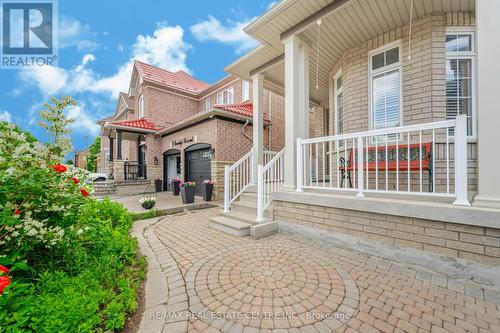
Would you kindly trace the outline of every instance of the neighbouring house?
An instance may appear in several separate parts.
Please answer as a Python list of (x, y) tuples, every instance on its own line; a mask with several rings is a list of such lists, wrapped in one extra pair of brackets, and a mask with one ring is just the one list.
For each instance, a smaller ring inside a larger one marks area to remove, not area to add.
[(78, 167), (79, 168), (86, 169), (87, 165), (88, 150), (84, 150), (82, 151), (76, 151), (74, 155), (74, 166)]
[[(199, 184), (208, 179), (215, 180), (215, 198), (221, 198), (224, 178), (224, 167), (234, 163), (252, 148), (253, 105), (251, 100), (253, 88), (249, 82), (230, 75), (211, 85), (196, 79), (183, 71), (171, 72), (139, 61), (135, 61), (131, 78), (129, 91), (120, 93), (115, 114), (99, 121), (101, 128), (101, 155), (98, 159), (98, 170), (111, 175), (115, 194), (135, 193), (151, 190), (155, 179), (163, 180), (163, 190), (169, 190), (172, 179), (178, 177), (186, 181), (194, 181)], [(265, 139), (263, 146), (269, 156), (284, 147), (284, 102), (282, 97), (270, 90), (266, 90), (261, 102), (264, 109), (263, 132)]]
[[(297, 230), (315, 236), (340, 237), (354, 244), (359, 240), (389, 245), (393, 249), (411, 249), (500, 267), (500, 179), (499, 175), (500, 111), (497, 97), (500, 86), (500, 67), (497, 62), (500, 51), (500, 0), (439, 0), (417, 1), (389, 0), (327, 0), (323, 1), (283, 0), (247, 26), (245, 32), (260, 42), (260, 46), (227, 67), (229, 73), (254, 83), (254, 100), (265, 97), (264, 88), (271, 88), (285, 97), (285, 148), (272, 162), (258, 166), (263, 157), (253, 158), (253, 169), (257, 169), (257, 195), (250, 177), (238, 184), (240, 163), (233, 165), (226, 178), (227, 188), (224, 213), (214, 220), (214, 227), (239, 235), (260, 235), (280, 228)], [(247, 220), (247, 228), (230, 223), (241, 212), (248, 213), (249, 202), (253, 202), (255, 221)], [(262, 156), (263, 133), (254, 126), (254, 154)], [(254, 124), (264, 125), (266, 109), (254, 102)], [(310, 107), (314, 107), (314, 136), (307, 132)]]

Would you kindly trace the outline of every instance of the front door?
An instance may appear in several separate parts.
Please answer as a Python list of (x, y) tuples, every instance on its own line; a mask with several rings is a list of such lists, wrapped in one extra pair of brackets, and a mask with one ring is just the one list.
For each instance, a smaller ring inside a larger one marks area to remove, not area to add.
[(176, 178), (181, 176), (180, 171), (180, 154), (178, 153), (169, 154), (167, 153), (164, 157), (164, 166), (163, 164), (164, 172), (164, 179), (163, 190), (171, 190), (171, 183), (172, 179)]
[(146, 168), (145, 164), (146, 152), (146, 146), (145, 137), (141, 135), (138, 139), (138, 177), (144, 179), (146, 179)]

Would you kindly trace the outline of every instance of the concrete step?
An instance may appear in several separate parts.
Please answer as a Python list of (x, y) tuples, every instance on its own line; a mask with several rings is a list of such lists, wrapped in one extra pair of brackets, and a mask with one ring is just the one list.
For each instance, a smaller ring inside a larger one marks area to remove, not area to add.
[[(257, 203), (255, 202), (243, 202), (239, 201), (237, 202), (233, 202), (231, 205), (231, 211), (233, 212), (246, 214), (250, 215), (257, 216)], [(271, 210), (267, 209), (264, 212), (264, 218), (272, 219), (273, 215)]]
[(251, 192), (243, 192), (239, 197), (239, 201), (241, 202), (252, 203), (256, 203), (257, 201), (257, 193)]
[[(257, 223), (256, 218), (256, 214), (249, 214), (238, 212), (232, 211), (228, 213), (221, 211), (220, 215), (226, 217), (233, 219), (238, 220), (245, 223), (251, 224), (255, 224)], [(264, 218), (263, 222), (267, 223), (273, 221), (269, 218)]]
[(251, 224), (223, 216), (218, 216), (216, 217), (210, 218), (211, 224), (210, 224), (212, 228), (216, 229), (229, 234), (239, 237), (246, 236), (250, 235), (250, 230)]

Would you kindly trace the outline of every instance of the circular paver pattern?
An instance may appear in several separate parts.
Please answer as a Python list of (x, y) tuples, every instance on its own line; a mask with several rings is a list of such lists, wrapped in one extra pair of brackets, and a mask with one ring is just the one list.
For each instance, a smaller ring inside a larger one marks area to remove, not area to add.
[(303, 249), (282, 244), (271, 244), (263, 242), (220, 250), (194, 264), (186, 274), (187, 291), (190, 299), (190, 311), (201, 320), (215, 328), (228, 330), (233, 325), (254, 327), (260, 329), (285, 329), (294, 327), (298, 328), (310, 325), (325, 325), (333, 330), (343, 325), (354, 313), (359, 300), (359, 291), (353, 279), (337, 262), (327, 256), (322, 256), (317, 252), (308, 252)]

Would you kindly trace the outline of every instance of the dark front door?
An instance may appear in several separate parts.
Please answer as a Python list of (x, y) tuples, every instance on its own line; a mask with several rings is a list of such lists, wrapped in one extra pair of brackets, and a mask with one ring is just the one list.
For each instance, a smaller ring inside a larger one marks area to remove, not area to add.
[(139, 175), (138, 176), (145, 179), (146, 177), (146, 168), (145, 164), (146, 152), (146, 146), (145, 137), (141, 135), (138, 139), (138, 171)]
[(172, 149), (164, 153), (163, 158), (163, 190), (171, 190), (171, 181), (176, 177), (181, 177), (180, 170), (180, 154), (179, 150)]
[(196, 190), (196, 194), (201, 196), (201, 188), (204, 180), (211, 179), (211, 167), (212, 151), (210, 147), (206, 147), (208, 148), (204, 148), (186, 151), (186, 181), (193, 181), (197, 183)]

